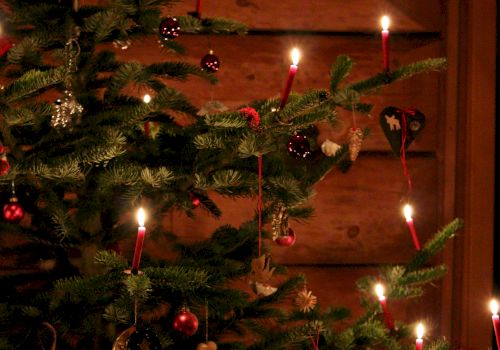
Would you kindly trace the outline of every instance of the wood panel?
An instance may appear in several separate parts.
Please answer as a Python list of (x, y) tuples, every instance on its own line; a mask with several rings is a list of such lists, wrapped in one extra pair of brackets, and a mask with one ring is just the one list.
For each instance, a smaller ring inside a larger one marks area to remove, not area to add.
[[(347, 174), (330, 172), (316, 187), (317, 194), (311, 203), (316, 209), (314, 217), (304, 223), (290, 222), (298, 237), (296, 244), (290, 248), (283, 248), (271, 242), (273, 258), (279, 263), (292, 264), (347, 264), (392, 263), (405, 261), (411, 257), (414, 252), (413, 244), (401, 211), (402, 204), (400, 201), (406, 189), (399, 159), (362, 155)], [(219, 225), (228, 224), (237, 226), (255, 215), (256, 201), (251, 199), (237, 200), (223, 198), (214, 194), (213, 198), (223, 210), (223, 216), (219, 221), (198, 210), (196, 219), (192, 220), (177, 212), (165, 224), (167, 228), (177, 233), (183, 241), (192, 242), (209, 236)], [(414, 181), (414, 190), (412, 195), (415, 212), (414, 218), (422, 243), (435, 232), (437, 216), (437, 162), (431, 158), (416, 158), (409, 160), (408, 165)]]
[[(271, 36), (256, 36), (238, 37), (210, 37), (212, 47), (222, 60), (221, 69), (216, 75), (220, 81), (215, 87), (195, 77), (187, 82), (171, 82), (170, 84), (186, 94), (195, 105), (201, 106), (211, 99), (222, 101), (231, 109), (255, 99), (266, 98), (279, 95), (285, 80), (289, 63), (288, 51), (295, 45), (302, 48), (303, 56), (293, 87), (295, 92), (303, 92), (315, 88), (327, 88), (329, 83), (329, 72), (331, 64), (339, 54), (348, 54), (356, 63), (349, 80), (354, 81), (368, 77), (379, 72), (381, 67), (380, 41), (375, 37), (363, 37)], [(389, 145), (378, 125), (378, 114), (385, 106), (416, 107), (426, 115), (428, 123), (424, 131), (411, 147), (412, 150), (425, 151), (432, 151), (436, 149), (437, 139), (437, 121), (441, 114), (439, 108), (439, 85), (441, 73), (431, 73), (417, 76), (405, 81), (399, 82), (382, 90), (379, 95), (365, 98), (376, 105), (371, 118), (362, 116), (358, 118), (359, 126), (372, 128), (372, 136), (367, 139), (364, 146), (364, 150), (389, 150)], [(392, 43), (392, 66), (395, 67), (421, 59), (440, 56), (442, 48), (440, 43), (437, 39), (424, 40), (395, 38)], [(171, 60), (175, 58), (159, 50), (155, 39), (151, 38), (142, 42), (134, 43), (130, 50), (117, 52), (124, 59), (133, 59), (147, 63)], [(190, 50), (186, 59), (197, 65), (200, 59), (207, 51), (207, 37), (184, 36), (179, 41)], [(338, 142), (344, 141), (352, 117), (344, 113), (341, 117), (343, 122), (334, 130), (326, 126), (322, 126), (320, 139), (329, 138)]]
[[(257, 0), (234, 0), (228, 1), (209, 0), (203, 1), (202, 10), (202, 17), (225, 17), (234, 19), (244, 22), (252, 29), (277, 30), (339, 31), (351, 31), (374, 32), (378, 31), (380, 27), (379, 21), (381, 16), (386, 14), (390, 16), (393, 23), (390, 30), (405, 32), (440, 31), (440, 24), (441, 6), (439, 0), (400, 0), (396, 1), (388, 0), (317, 0), (313, 1), (295, 0), (279, 1)], [(166, 10), (164, 14), (182, 15), (195, 9), (196, 0), (181, 2), (170, 10)]]

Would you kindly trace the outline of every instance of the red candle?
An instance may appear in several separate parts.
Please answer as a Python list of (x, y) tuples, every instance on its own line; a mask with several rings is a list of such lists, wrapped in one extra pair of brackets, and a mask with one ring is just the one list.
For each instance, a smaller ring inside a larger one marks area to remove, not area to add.
[(300, 53), (297, 48), (294, 48), (291, 53), (292, 59), (292, 65), (290, 65), (289, 73), (287, 79), (284, 90), (283, 91), (281, 99), (280, 108), (281, 110), (286, 104), (287, 100), (290, 93), (293, 80), (298, 68), (298, 64), (300, 56)]
[(197, 0), (196, 7), (196, 12), (199, 18), (201, 15), (201, 8), (202, 0)]
[(497, 345), (497, 349), (500, 349), (500, 321), (499, 317), (498, 312), (499, 307), (497, 301), (493, 299), (490, 303), (490, 307), (492, 314), (492, 318), (493, 324), (496, 340)]
[(384, 295), (384, 289), (383, 285), (379, 283), (375, 287), (375, 291), (377, 295), (383, 311), (387, 328), (391, 330), (395, 329), (394, 328), (394, 324), (393, 322), (390, 314), (387, 307), (387, 301), (385, 296)]
[(420, 243), (417, 235), (412, 217), (412, 207), (408, 204), (406, 204), (403, 209), (405, 218), (408, 226), (411, 233), (414, 245), (416, 250), (420, 252), (421, 248)]
[(138, 230), (136, 242), (134, 254), (132, 265), (132, 270), (138, 270), (140, 262), (142, 251), (144, 239), (146, 230), (144, 226), (145, 217), (145, 213), (143, 209), (141, 208), (138, 210), (137, 217), (139, 225)]
[(389, 29), (388, 31), (389, 25), (389, 17), (387, 16), (383, 16), (381, 20), (382, 28), (382, 43), (383, 57), (383, 61), (384, 69), (389, 72)]
[(422, 350), (423, 346), (423, 338), (422, 340), (424, 333), (424, 327), (422, 323), (419, 323), (416, 328), (417, 337), (416, 342), (416, 350)]

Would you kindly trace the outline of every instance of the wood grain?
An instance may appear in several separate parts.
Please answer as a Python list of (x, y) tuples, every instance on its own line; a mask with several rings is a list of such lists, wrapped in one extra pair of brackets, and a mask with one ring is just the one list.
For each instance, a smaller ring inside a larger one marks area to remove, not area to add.
[[(386, 0), (318, 0), (306, 2), (301, 0), (273, 1), (261, 0), (208, 0), (203, 2), (202, 11), (202, 17), (208, 18), (215, 17), (225, 17), (235, 19), (246, 23), (251, 29), (278, 30), (346, 31), (376, 32), (380, 30), (380, 17), (388, 14), (392, 20), (391, 31), (406, 32), (441, 31), (441, 15), (442, 11), (439, 0), (400, 0), (396, 1)], [(164, 14), (182, 15), (195, 10), (196, 0), (181, 2), (170, 10), (165, 10)]]

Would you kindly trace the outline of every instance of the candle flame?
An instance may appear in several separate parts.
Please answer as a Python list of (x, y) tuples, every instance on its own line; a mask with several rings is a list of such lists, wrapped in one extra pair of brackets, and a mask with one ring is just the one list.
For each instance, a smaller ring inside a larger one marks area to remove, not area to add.
[(138, 209), (137, 216), (137, 220), (140, 227), (144, 227), (145, 219), (145, 212), (143, 208), (142, 207)]
[(384, 286), (381, 284), (379, 283), (375, 285), (375, 292), (379, 299), (383, 299), (384, 297)]
[(294, 65), (298, 65), (300, 58), (300, 51), (296, 48), (294, 48), (291, 53), (292, 63)]
[(405, 217), (407, 221), (410, 220), (412, 220), (412, 215), (413, 211), (411, 206), (410, 204), (406, 204), (403, 209), (403, 212)]
[(417, 340), (418, 339), (422, 339), (425, 331), (425, 329), (422, 323), (419, 323), (416, 327)]
[(490, 302), (490, 309), (493, 315), (497, 315), (498, 313), (499, 307), (498, 302), (494, 299), (493, 298)]
[(389, 29), (390, 21), (389, 17), (387, 16), (383, 16), (381, 20), (381, 25), (383, 30), (386, 31)]
[(149, 103), (151, 100), (151, 96), (149, 94), (145, 94), (143, 97), (143, 101), (146, 103)]

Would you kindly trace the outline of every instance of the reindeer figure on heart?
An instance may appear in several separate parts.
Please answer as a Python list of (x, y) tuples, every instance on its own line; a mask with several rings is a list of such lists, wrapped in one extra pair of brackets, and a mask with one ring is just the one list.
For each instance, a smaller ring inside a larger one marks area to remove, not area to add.
[(380, 115), (379, 122), (384, 133), (390, 144), (391, 148), (396, 155), (400, 157), (401, 147), (404, 138), (404, 147), (405, 151), (425, 126), (425, 115), (416, 109), (402, 109), (390, 106), (383, 109)]

